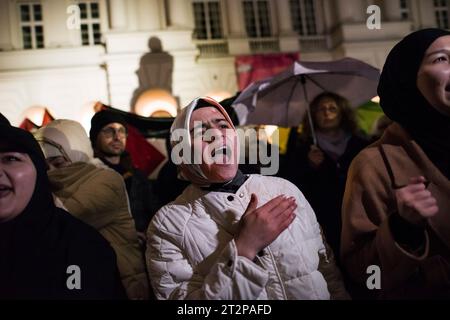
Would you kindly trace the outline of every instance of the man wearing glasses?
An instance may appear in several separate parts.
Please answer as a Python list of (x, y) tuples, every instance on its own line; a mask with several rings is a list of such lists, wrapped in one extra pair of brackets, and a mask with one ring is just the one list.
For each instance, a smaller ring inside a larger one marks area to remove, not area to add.
[(145, 233), (150, 219), (159, 207), (155, 194), (152, 190), (152, 185), (144, 173), (133, 167), (130, 155), (126, 152), (127, 132), (127, 124), (125, 118), (120, 115), (104, 110), (95, 114), (91, 120), (90, 138), (94, 151), (94, 155), (102, 160), (108, 166), (123, 176), (125, 182), (130, 203), (131, 210), (140, 239), (145, 242)]

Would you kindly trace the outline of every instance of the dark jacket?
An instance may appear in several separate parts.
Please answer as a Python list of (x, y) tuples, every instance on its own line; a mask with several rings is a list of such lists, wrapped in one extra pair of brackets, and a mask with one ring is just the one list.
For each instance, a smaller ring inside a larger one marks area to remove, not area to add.
[(133, 217), (137, 231), (145, 233), (148, 225), (151, 219), (161, 206), (157, 195), (154, 189), (152, 182), (147, 178), (143, 172), (132, 166), (130, 157), (126, 152), (121, 158), (121, 162), (117, 165), (112, 164), (103, 158), (101, 160), (108, 166), (120, 174), (121, 174), (125, 182), (130, 204), (131, 213)]
[(292, 182), (301, 190), (312, 207), (323, 230), (326, 238), (334, 253), (339, 264), (339, 257), (341, 225), (341, 209), (347, 174), (348, 169), (352, 160), (367, 144), (366, 139), (361, 136), (353, 135), (348, 142), (347, 147), (344, 154), (335, 161), (325, 153), (325, 159), (319, 168), (315, 169), (309, 164), (308, 155), (312, 144), (312, 140), (303, 141), (297, 138), (291, 144), (291, 148), (286, 156), (287, 165), (282, 168), (281, 175)]
[[(0, 299), (111, 299), (126, 298), (124, 290), (121, 284), (114, 251), (108, 243), (96, 230), (73, 217), (65, 211), (55, 207), (50, 190), (46, 169), (45, 159), (38, 144), (31, 134), (23, 130), (8, 126), (0, 125), (0, 150), (7, 151), (15, 151), (28, 154), (32, 160), (36, 170), (36, 180), (34, 192), (26, 207), (18, 216), (6, 222), (0, 223)], [(69, 266), (79, 267), (81, 284), (81, 289), (69, 289), (66, 282), (73, 283), (70, 279), (71, 275), (75, 276), (77, 271), (70, 271)]]

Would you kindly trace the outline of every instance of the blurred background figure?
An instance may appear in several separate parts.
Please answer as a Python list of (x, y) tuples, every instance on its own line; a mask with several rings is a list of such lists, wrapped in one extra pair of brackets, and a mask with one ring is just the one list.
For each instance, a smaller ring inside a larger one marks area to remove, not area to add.
[(40, 143), (45, 155), (49, 168), (48, 174), (52, 190), (54, 194), (71, 214), (95, 228), (107, 239), (117, 254), (117, 263), (121, 276), (123, 284), (130, 299), (148, 299), (149, 291), (144, 259), (130, 212), (125, 186), (122, 177), (114, 171), (104, 165), (93, 160), (93, 153), (89, 139), (80, 123), (70, 120), (56, 120), (35, 132), (35, 137)]
[(348, 168), (352, 160), (368, 143), (365, 137), (360, 134), (354, 112), (345, 98), (333, 93), (326, 92), (316, 96), (311, 103), (310, 110), (317, 139), (317, 145), (313, 144), (312, 131), (307, 115), (304, 117), (302, 133), (298, 136), (297, 129), (291, 130), (290, 147), (286, 156), (286, 165), (281, 168), (281, 176), (291, 181), (302, 191), (314, 210), (319, 223), (322, 227), (326, 238), (338, 258), (339, 256), (341, 221), (341, 207)]
[(190, 184), (188, 181), (179, 179), (178, 176), (179, 173), (176, 165), (172, 161), (171, 157), (171, 153), (172, 149), (170, 141), (170, 134), (168, 133), (165, 142), (167, 153), (167, 160), (159, 172), (156, 180), (154, 185), (156, 194), (158, 198), (160, 205), (163, 206), (175, 200), (178, 196), (182, 194), (183, 190)]
[(143, 172), (133, 166), (130, 154), (125, 150), (127, 141), (127, 124), (125, 118), (120, 115), (105, 111), (100, 111), (94, 115), (91, 121), (90, 138), (95, 156), (101, 159), (103, 163), (121, 175), (125, 182), (133, 218), (142, 243), (145, 244), (145, 233), (148, 225), (152, 217), (160, 207), (158, 199), (148, 178)]

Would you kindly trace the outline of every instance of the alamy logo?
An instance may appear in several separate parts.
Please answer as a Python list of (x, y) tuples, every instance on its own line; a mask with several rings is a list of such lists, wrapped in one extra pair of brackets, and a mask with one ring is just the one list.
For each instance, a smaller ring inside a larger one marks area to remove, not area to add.
[(381, 289), (381, 270), (379, 266), (377, 265), (371, 265), (367, 267), (366, 272), (366, 273), (370, 275), (366, 281), (366, 285), (369, 290), (372, 290), (377, 289), (377, 290)]
[(271, 136), (271, 144), (266, 143), (267, 137), (264, 129), (245, 129), (239, 128), (235, 130), (231, 129), (220, 130), (216, 129), (203, 130), (201, 122), (196, 121), (192, 132), (182, 128), (174, 130), (171, 134), (171, 142), (173, 147), (171, 153), (171, 160), (175, 165), (186, 164), (200, 164), (204, 163), (209, 164), (261, 164), (261, 174), (266, 175), (273, 175), (277, 173), (279, 168), (279, 135), (276, 130)]
[(367, 18), (366, 24), (367, 28), (370, 30), (378, 29), (377, 30), (381, 29), (381, 10), (379, 6), (375, 5), (369, 5), (367, 9), (366, 13), (371, 15)]
[(81, 270), (79, 266), (75, 265), (71, 265), (67, 267), (66, 273), (70, 275), (69, 276), (66, 281), (66, 285), (69, 290), (73, 290), (75, 289), (80, 290), (81, 288)]
[(66, 21), (66, 25), (69, 30), (80, 29), (81, 22), (80, 21), (80, 9), (78, 5), (69, 5), (66, 10), (67, 14), (69, 14), (69, 16)]

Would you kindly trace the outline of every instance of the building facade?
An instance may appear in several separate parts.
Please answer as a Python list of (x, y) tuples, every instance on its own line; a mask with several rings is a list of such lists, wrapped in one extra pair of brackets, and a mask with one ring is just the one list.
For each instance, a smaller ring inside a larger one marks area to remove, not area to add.
[[(300, 52), (300, 60), (331, 60), (348, 56), (360, 59), (381, 69), (388, 52), (397, 41), (412, 30), (428, 27), (448, 28), (449, 0), (216, 0), (0, 0), (0, 111), (15, 124), (19, 123), (31, 108), (47, 107), (55, 117), (78, 120), (86, 125), (92, 113), (92, 102), (99, 101), (127, 111), (131, 109), (130, 102), (139, 84), (137, 73), (141, 57), (149, 51), (148, 44), (150, 38), (156, 37), (161, 41), (163, 49), (173, 57), (173, 74), (172, 93), (181, 107), (199, 95), (233, 95), (237, 90), (235, 56), (268, 53)], [(371, 13), (367, 11), (370, 5), (377, 5), (380, 10), (380, 29), (371, 29), (366, 25)]]

